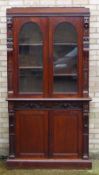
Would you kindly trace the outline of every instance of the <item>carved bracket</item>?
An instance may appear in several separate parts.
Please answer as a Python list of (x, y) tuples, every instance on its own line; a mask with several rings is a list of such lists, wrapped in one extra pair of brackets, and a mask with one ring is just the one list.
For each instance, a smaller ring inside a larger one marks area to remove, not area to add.
[(13, 18), (9, 16), (7, 18), (7, 50), (9, 51), (13, 51), (13, 34), (12, 30), (13, 24)]
[(89, 18), (90, 17), (86, 16), (84, 18), (84, 31), (83, 44), (83, 49), (84, 51), (88, 51), (89, 49)]
[(84, 19), (84, 35), (88, 35), (89, 31), (89, 16), (85, 16)]

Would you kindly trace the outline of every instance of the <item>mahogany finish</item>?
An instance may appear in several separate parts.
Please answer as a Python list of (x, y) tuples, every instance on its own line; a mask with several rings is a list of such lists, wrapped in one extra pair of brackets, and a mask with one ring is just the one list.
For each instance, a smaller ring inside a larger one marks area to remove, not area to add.
[[(9, 125), (9, 156), (7, 160), (7, 165), (13, 168), (15, 167), (20, 168), (24, 167), (29, 168), (31, 167), (36, 168), (91, 168), (92, 165), (89, 159), (89, 103), (90, 99), (88, 90), (89, 86), (89, 34), (89, 9), (85, 8), (13, 8), (7, 10), (7, 30), (8, 38), (7, 36), (8, 59), (8, 95)], [(58, 26), (61, 34), (56, 35), (56, 41), (55, 38), (55, 33)], [(35, 34), (29, 38), (29, 31), (34, 30)], [(38, 34), (36, 28), (39, 28), (40, 32)], [(21, 33), (25, 36), (22, 38)]]
[(59, 16), (59, 15), (66, 16), (73, 16), (75, 13), (75, 16), (85, 16), (85, 15), (89, 16), (89, 9), (87, 8), (69, 7), (70, 8), (66, 7), (50, 7), (52, 8), (46, 7), (33, 7), (29, 8), (31, 7), (27, 8), (28, 7), (24, 8), (26, 7), (22, 8), (12, 8), (7, 10), (7, 14), (13, 16), (27, 15), (26, 16), (33, 14), (32, 15), (34, 14), (35, 16), (35, 14), (39, 16), (39, 15), (42, 16), (42, 15), (47, 16), (55, 14)]

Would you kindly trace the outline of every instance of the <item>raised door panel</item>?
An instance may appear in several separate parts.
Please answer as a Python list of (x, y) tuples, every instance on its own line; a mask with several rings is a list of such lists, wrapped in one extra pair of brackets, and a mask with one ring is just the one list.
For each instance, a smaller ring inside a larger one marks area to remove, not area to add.
[(47, 156), (48, 148), (48, 113), (47, 111), (36, 111), (30, 110), (32, 111), (27, 110), (23, 110), (21, 111), (17, 111), (16, 114), (16, 157), (28, 157), (43, 158)]
[(58, 110), (50, 113), (50, 122), (51, 126), (50, 135), (51, 135), (50, 140), (51, 138), (50, 145), (50, 156), (54, 158), (81, 158), (82, 154), (82, 116), (81, 111), (72, 111), (68, 110), (64, 111), (58, 111)]

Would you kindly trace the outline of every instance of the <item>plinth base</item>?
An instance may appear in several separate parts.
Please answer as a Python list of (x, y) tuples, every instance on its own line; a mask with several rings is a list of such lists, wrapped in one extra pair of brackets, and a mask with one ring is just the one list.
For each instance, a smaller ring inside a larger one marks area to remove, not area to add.
[(68, 159), (70, 160), (66, 159), (67, 160), (63, 159), (42, 159), (44, 160), (38, 159), (40, 160), (36, 159), (35, 160), (33, 159), (7, 159), (7, 161), (6, 162), (8, 167), (11, 168), (44, 168), (42, 169), (47, 168), (57, 168), (62, 169), (60, 168), (65, 169), (91, 169), (92, 167), (92, 162), (89, 160), (75, 159), (77, 160), (73, 159), (75, 160), (71, 159), (73, 160)]

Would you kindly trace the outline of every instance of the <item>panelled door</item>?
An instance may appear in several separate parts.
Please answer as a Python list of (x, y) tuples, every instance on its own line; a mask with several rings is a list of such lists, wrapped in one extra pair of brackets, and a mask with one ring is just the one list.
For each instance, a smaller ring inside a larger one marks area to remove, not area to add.
[(68, 110), (62, 110), (50, 111), (38, 110), (40, 111), (34, 110), (21, 110), (16, 112), (16, 156), (22, 157), (26, 157), (30, 156), (36, 158), (80, 158), (82, 154), (82, 115), (81, 111), (75, 110), (70, 111)]
[(24, 157), (42, 158), (46, 158), (48, 155), (48, 112), (46, 111), (27, 110), (21, 110), (16, 112), (16, 156), (25, 158)]
[(81, 111), (75, 110), (69, 111), (71, 110), (56, 110), (58, 111), (54, 111), (50, 112), (50, 137), (51, 135), (50, 142), (50, 157), (55, 158), (81, 158), (82, 154), (82, 115)]

